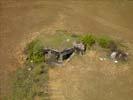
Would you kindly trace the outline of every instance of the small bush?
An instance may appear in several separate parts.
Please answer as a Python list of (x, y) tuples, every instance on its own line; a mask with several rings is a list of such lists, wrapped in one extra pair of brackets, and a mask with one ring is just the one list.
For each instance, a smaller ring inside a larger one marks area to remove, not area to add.
[(42, 41), (37, 40), (35, 40), (33, 41), (27, 45), (26, 51), (27, 51), (28, 60), (29, 62), (32, 61), (33, 63), (37, 63), (45, 61), (44, 60), (43, 50), (43, 46), (41, 42)]
[(82, 37), (81, 36), (81, 40), (83, 43), (84, 44), (88, 47), (90, 47), (95, 44), (96, 40), (96, 38), (92, 35), (86, 35)]
[(108, 37), (104, 36), (98, 39), (98, 44), (103, 48), (110, 48), (111, 43), (113, 43), (113, 41)]

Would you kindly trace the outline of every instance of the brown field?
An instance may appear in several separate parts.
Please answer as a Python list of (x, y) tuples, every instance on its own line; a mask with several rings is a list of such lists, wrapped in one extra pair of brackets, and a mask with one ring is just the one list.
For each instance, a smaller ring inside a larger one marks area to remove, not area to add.
[[(106, 34), (112, 37), (117, 38), (129, 44), (130, 52), (132, 56), (133, 48), (133, 20), (132, 22), (133, 14), (133, 0), (117, 0), (119, 1), (111, 0), (107, 1), (103, 0), (98, 1), (98, 0), (62, 0), (28, 0), (30, 1), (25, 0), (21, 1), (13, 0), (1, 0), (0, 3), (0, 100), (3, 97), (11, 94), (11, 87), (10, 76), (17, 68), (22, 66), (18, 60), (16, 56), (17, 52), (16, 51), (21, 48), (22, 44), (28, 40), (35, 37), (40, 33), (45, 35), (45, 33), (53, 34), (57, 30), (67, 30), (71, 32), (79, 34), (82, 33), (92, 33), (98, 35)], [(133, 67), (132, 69), (133, 64), (130, 60), (129, 64), (116, 66), (108, 61), (106, 62), (99, 62), (96, 58), (95, 53), (97, 53), (93, 51), (85, 55), (85, 59), (81, 59), (75, 58), (74, 60), (60, 68), (55, 69), (51, 69), (49, 72), (50, 80), (49, 84), (51, 88), (56, 88), (59, 90), (59, 94), (55, 94), (57, 97), (51, 96), (52, 100), (89, 100), (132, 100), (133, 96)], [(90, 61), (87, 60), (90, 58)]]

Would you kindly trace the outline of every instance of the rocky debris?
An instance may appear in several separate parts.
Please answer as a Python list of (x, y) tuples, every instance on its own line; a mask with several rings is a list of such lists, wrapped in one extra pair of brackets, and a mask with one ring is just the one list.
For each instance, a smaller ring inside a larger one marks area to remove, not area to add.
[(128, 53), (121, 50), (116, 50), (118, 51), (114, 51), (110, 54), (110, 58), (113, 60), (114, 60), (115, 63), (119, 63), (117, 62), (121, 60), (122, 61), (127, 61), (128, 55)]
[[(76, 53), (76, 54), (80, 54), (83, 55), (85, 53), (86, 49), (86, 47), (83, 43), (79, 42), (74, 42), (73, 45), (73, 47), (69, 48), (67, 48), (61, 51), (54, 49), (46, 48), (43, 50), (44, 54), (45, 57), (51, 60), (48, 61), (50, 62), (61, 63), (65, 60), (68, 60), (69, 61), (72, 55)], [(118, 63), (118, 61), (127, 61), (128, 55), (128, 53), (121, 50), (115, 50), (117, 51), (112, 51), (110, 55), (110, 58), (115, 62), (113, 63)], [(99, 57), (100, 62), (101, 61), (104, 61), (108, 59), (104, 57)]]
[(85, 45), (81, 42), (76, 42), (78, 41), (74, 42), (73, 41), (73, 46), (75, 49), (76, 53), (84, 55), (83, 54), (85, 53), (86, 49), (86, 45)]
[(49, 48), (45, 48), (43, 49), (43, 53), (45, 57), (45, 59), (49, 59), (46, 61), (50, 62), (48, 61), (53, 62), (64, 62), (62, 61), (69, 59), (70, 61), (69, 57), (70, 59), (74, 52), (77, 54), (79, 54), (83, 55), (85, 53), (86, 49), (86, 47), (83, 43), (79, 42), (74, 42), (73, 45), (73, 47), (69, 48), (67, 48), (61, 51), (54, 49)]
[[(51, 59), (55, 58), (54, 59), (52, 62), (54, 61), (61, 62), (69, 58), (75, 51), (76, 50), (72, 47), (73, 48), (68, 48), (61, 51), (56, 50), (54, 49), (46, 48), (43, 50), (44, 54), (44, 56), (51, 61)], [(47, 56), (48, 57), (46, 57), (46, 56)]]
[(45, 58), (53, 60), (51, 59), (52, 57), (53, 59), (54, 60), (57, 61), (58, 61), (58, 60), (60, 56), (60, 51), (59, 51), (55, 49), (45, 48), (43, 51), (43, 53), (45, 57)]
[(64, 51), (61, 51), (60, 55), (60, 59), (63, 61), (69, 59), (75, 51), (76, 50), (72, 47), (73, 48), (69, 48), (62, 50)]
[(99, 60), (102, 61), (106, 61), (106, 58), (104, 57), (100, 57)]

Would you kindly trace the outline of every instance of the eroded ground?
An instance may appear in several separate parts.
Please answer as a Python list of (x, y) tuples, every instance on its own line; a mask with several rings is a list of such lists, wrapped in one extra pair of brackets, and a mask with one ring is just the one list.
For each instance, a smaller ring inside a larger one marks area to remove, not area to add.
[[(53, 34), (56, 30), (60, 29), (64, 29), (78, 34), (82, 33), (86, 33), (90, 32), (98, 35), (101, 34), (107, 34), (113, 37), (118, 37), (125, 41), (132, 43), (133, 33), (132, 35), (133, 29), (132, 30), (133, 24), (132, 25), (133, 12), (133, 1), (129, 0), (121, 2), (119, 1), (94, 1), (95, 2), (89, 1), (76, 1), (72, 0), (67, 1), (65, 0), (61, 1), (55, 0), (56, 1), (48, 0), (43, 0), (45, 1), (40, 0), (36, 1), (35, 0), (25, 1), (27, 0), (22, 1), (18, 1), (12, 0), (13, 1), (5, 0), (1, 0), (0, 3), (0, 49), (0, 96), (10, 95), (10, 73), (16, 69), (16, 68), (21, 66), (16, 57), (16, 47), (21, 49), (20, 44), (26, 41), (32, 37), (32, 36), (36, 36), (36, 31), (38, 36), (39, 32), (40, 33), (45, 35), (45, 33)], [(121, 72), (124, 74), (105, 75), (106, 70), (108, 74), (110, 72), (110, 68), (117, 72), (118, 68), (110, 66), (108, 71), (107, 65), (100, 62), (92, 62), (96, 64), (90, 64), (89, 68), (93, 67), (92, 70), (87, 70), (83, 73), (80, 69), (82, 69), (81, 66), (77, 67), (72, 64), (74, 67), (70, 72), (71, 65), (66, 66), (60, 69), (62, 74), (63, 75), (59, 77), (61, 82), (61, 90), (66, 99), (73, 100), (86, 100), (89, 98), (95, 100), (99, 99), (104, 100), (110, 99), (117, 100), (131, 100), (133, 97), (132, 92), (133, 86), (131, 85), (133, 79), (132, 68), (131, 68), (133, 64), (127, 65), (127, 67), (124, 67), (127, 70)], [(103, 70), (99, 70), (99, 65), (106, 66), (101, 68)], [(52, 79), (57, 75), (51, 75), (50, 73)], [(86, 64), (83, 67), (87, 68)], [(75, 90), (79, 88), (80, 91)], [(34, 33), (34, 35), (31, 34)], [(115, 76), (115, 78), (112, 77)]]

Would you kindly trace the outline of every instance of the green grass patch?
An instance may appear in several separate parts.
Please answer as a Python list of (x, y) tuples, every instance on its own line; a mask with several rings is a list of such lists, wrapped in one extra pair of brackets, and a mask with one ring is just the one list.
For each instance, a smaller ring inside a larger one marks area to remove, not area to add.
[(88, 47), (90, 47), (96, 43), (96, 37), (92, 35), (87, 35), (89, 34), (81, 36), (81, 40), (83, 43), (84, 44)]
[(112, 39), (111, 38), (106, 36), (103, 36), (99, 38), (98, 37), (97, 41), (100, 47), (101, 46), (103, 48), (110, 48), (111, 44), (114, 43)]
[(39, 40), (35, 40), (33, 41), (27, 45), (26, 49), (27, 59), (28, 57), (28, 62), (39, 63), (44, 61), (43, 48), (44, 48), (42, 42)]
[(79, 38), (78, 34), (76, 37), (71, 36), (73, 35), (71, 34), (66, 31), (61, 30), (57, 30), (56, 33), (57, 34), (48, 34), (47, 36), (43, 34), (42, 33), (39, 37), (39, 40), (41, 40), (44, 47), (54, 48), (58, 49), (62, 49), (71, 47), (73, 42), (74, 41), (79, 39)]

